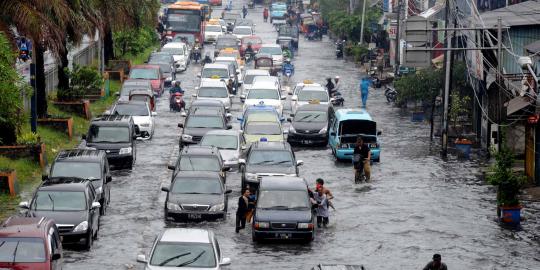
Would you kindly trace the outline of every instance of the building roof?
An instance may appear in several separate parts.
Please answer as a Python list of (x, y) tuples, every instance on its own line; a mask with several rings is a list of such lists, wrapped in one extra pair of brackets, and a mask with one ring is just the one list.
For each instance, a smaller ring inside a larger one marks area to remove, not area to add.
[(492, 27), (497, 25), (497, 21), (500, 16), (503, 26), (508, 26), (512, 27), (515, 26), (536, 25), (540, 25), (540, 0), (531, 0), (520, 3), (497, 9), (483, 13), (481, 17), (486, 27)]
[(534, 54), (540, 52), (540, 40), (538, 40), (525, 46), (524, 47), (525, 50), (529, 53)]

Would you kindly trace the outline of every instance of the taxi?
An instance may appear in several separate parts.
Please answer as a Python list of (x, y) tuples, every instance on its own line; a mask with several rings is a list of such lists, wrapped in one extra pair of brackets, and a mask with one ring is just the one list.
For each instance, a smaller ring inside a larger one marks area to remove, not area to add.
[(219, 51), (219, 56), (222, 57), (234, 57), (236, 60), (241, 69), (243, 69), (244, 65), (244, 61), (241, 56), (239, 50), (231, 48), (226, 48)]
[(246, 119), (243, 131), (244, 136), (248, 144), (256, 142), (263, 140), (271, 142), (281, 142), (285, 141), (285, 135), (288, 131), (284, 132), (282, 126), (281, 121), (272, 115), (264, 114), (255, 114)]

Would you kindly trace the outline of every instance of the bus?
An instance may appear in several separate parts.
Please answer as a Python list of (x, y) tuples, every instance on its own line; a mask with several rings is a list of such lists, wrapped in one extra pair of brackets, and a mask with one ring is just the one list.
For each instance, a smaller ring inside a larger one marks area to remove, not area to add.
[(190, 34), (194, 35), (196, 43), (202, 43), (204, 39), (204, 10), (203, 6), (197, 2), (181, 1), (168, 6), (165, 12), (165, 18), (164, 22), (167, 35), (173, 38), (178, 34)]

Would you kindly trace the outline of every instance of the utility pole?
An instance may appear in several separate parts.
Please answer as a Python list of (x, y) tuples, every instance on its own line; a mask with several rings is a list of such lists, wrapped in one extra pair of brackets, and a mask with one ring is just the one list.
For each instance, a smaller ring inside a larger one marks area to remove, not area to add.
[[(446, 51), (445, 58), (445, 80), (443, 98), (443, 121), (441, 138), (442, 140), (442, 146), (441, 155), (446, 158), (448, 151), (448, 116), (449, 100), (449, 96), (451, 84), (451, 71), (452, 47), (452, 34), (455, 32), (446, 30), (445, 32), (446, 38), (446, 48), (450, 49)], [(446, 28), (448, 25), (450, 14), (450, 5), (449, 0), (446, 0)]]
[(498, 17), (497, 34), (498, 43), (497, 48), (497, 78), (496, 76), (498, 87), (498, 115), (497, 138), (497, 150), (499, 151), (501, 150), (502, 138), (501, 126), (502, 122), (502, 107), (503, 109), (502, 100), (502, 91), (504, 91), (502, 76), (502, 21), (501, 17)]
[(364, 40), (363, 38), (364, 36), (364, 26), (365, 18), (366, 6), (366, 2), (369, 0), (363, 0), (363, 8), (362, 12), (361, 27), (360, 40), (360, 44), (363, 44)]
[(400, 23), (401, 19), (402, 3), (403, 0), (398, 0), (397, 20), (396, 35), (395, 55), (395, 73), (393, 73), (397, 76), (399, 70), (400, 62)]

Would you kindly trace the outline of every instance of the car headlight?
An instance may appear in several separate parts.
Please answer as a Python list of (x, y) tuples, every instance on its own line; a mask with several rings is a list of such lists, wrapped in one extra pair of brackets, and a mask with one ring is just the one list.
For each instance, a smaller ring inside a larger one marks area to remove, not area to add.
[(212, 212), (219, 211), (223, 211), (225, 207), (225, 204), (224, 203), (220, 203), (222, 204), (218, 204), (213, 206), (208, 210)]
[(87, 221), (83, 221), (74, 228), (73, 232), (82, 232), (87, 231), (88, 227), (88, 223)]
[(257, 174), (250, 173), (246, 173), (246, 174), (245, 178), (250, 181), (256, 181), (257, 179)]
[(102, 187), (99, 187), (95, 189), (96, 193), (97, 194), (101, 194), (103, 190)]
[(182, 210), (182, 208), (177, 204), (169, 202), (167, 202), (166, 206), (168, 210)]
[(182, 141), (187, 141), (191, 142), (193, 140), (193, 136), (185, 134), (181, 134), (183, 135), (181, 137)]
[(322, 128), (319, 132), (319, 134), (323, 134), (327, 132), (327, 127)]
[(260, 229), (266, 229), (270, 227), (269, 224), (270, 226), (269, 222), (255, 222), (255, 228)]
[(290, 133), (296, 133), (296, 131), (294, 127), (292, 126), (294, 125), (290, 125), (289, 130)]
[(119, 152), (120, 155), (129, 154), (133, 153), (132, 152), (132, 147), (129, 147), (125, 148), (121, 148)]
[(313, 229), (313, 223), (298, 223), (298, 229)]
[(168, 77), (164, 80), (166, 81), (170, 81), (168, 82), (172, 81), (172, 77)]

